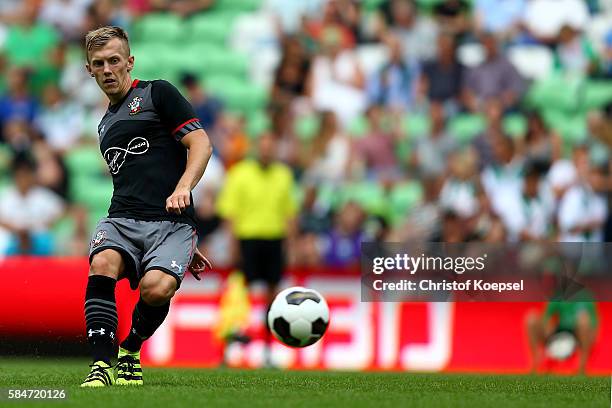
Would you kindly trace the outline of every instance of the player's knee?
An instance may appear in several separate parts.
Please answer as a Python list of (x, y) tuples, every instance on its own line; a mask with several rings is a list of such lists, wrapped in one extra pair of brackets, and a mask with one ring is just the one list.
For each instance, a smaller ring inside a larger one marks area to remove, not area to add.
[(94, 256), (91, 263), (90, 268), (90, 275), (99, 275), (112, 277), (117, 278), (119, 271), (119, 265), (112, 261), (108, 255), (103, 253), (99, 253)]
[(165, 304), (170, 301), (173, 296), (175, 292), (175, 285), (168, 282), (163, 281), (159, 281), (154, 284), (141, 284), (141, 289), (140, 291), (142, 299), (148, 304), (154, 306), (160, 306)]

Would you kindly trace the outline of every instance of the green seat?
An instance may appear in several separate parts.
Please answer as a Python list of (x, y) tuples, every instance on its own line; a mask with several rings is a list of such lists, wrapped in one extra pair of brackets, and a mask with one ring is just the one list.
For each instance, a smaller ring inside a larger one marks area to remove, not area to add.
[(468, 143), (476, 136), (485, 130), (486, 124), (484, 117), (478, 115), (466, 114), (456, 115), (449, 123), (448, 128), (449, 132), (454, 136), (455, 136), (460, 143)]
[(429, 134), (431, 126), (430, 120), (428, 116), (415, 114), (411, 114), (403, 117), (402, 127), (408, 138), (408, 139), (412, 140), (420, 138)]
[(560, 135), (566, 147), (568, 148), (576, 144), (584, 142), (588, 135), (586, 114), (581, 112), (573, 114), (553, 109), (546, 109), (542, 115), (546, 124), (557, 131)]
[(152, 43), (173, 43), (178, 41), (182, 38), (182, 34), (184, 30), (184, 22), (177, 16), (172, 14), (158, 13), (156, 14), (149, 14), (136, 21), (134, 25), (133, 31), (136, 41)]
[(247, 12), (256, 11), (260, 6), (263, 0), (216, 0), (214, 6), (214, 10), (222, 11), (226, 11)]
[(422, 186), (419, 182), (413, 181), (396, 185), (391, 192), (389, 198), (389, 211), (390, 221), (392, 225), (398, 225), (405, 217), (407, 212), (422, 200), (423, 196), (423, 190)]
[(361, 182), (357, 183), (352, 183), (344, 185), (340, 193), (341, 198), (339, 204), (342, 205), (350, 201), (356, 202), (359, 204), (370, 214), (384, 215), (386, 210), (385, 194), (381, 185), (373, 182)]
[(566, 76), (557, 73), (534, 83), (529, 90), (526, 99), (527, 105), (541, 109), (554, 109), (562, 111), (575, 111), (581, 108), (581, 93), (583, 88), (584, 82), (583, 78), (579, 76)]
[(517, 114), (507, 115), (503, 120), (502, 125), (503, 130), (506, 134), (516, 138), (521, 137), (525, 135), (527, 130), (527, 121), (523, 115)]
[(249, 115), (247, 119), (246, 129), (247, 135), (251, 138), (256, 138), (262, 133), (271, 129), (271, 122), (268, 116), (264, 110), (257, 110)]
[(365, 136), (369, 130), (369, 124), (368, 119), (364, 116), (359, 116), (353, 119), (352, 119), (350, 123), (348, 124), (347, 131), (349, 135), (356, 138), (360, 138)]
[(592, 80), (585, 83), (584, 94), (584, 109), (596, 109), (601, 108), (612, 102), (612, 80)]
[(187, 35), (191, 41), (196, 41), (210, 43), (216, 43), (220, 45), (225, 45), (233, 27), (233, 22), (234, 16), (223, 13), (206, 13), (201, 15), (195, 16), (190, 20), (186, 28), (185, 35)]
[(294, 132), (298, 137), (301, 141), (307, 141), (312, 139), (316, 136), (320, 129), (320, 118), (316, 116), (310, 115), (302, 116), (297, 118), (294, 123)]
[(205, 80), (205, 87), (210, 93), (217, 96), (222, 99), (229, 110), (243, 113), (248, 115), (264, 108), (267, 103), (268, 93), (265, 89), (242, 80), (239, 80), (231, 76), (207, 76)]
[(65, 161), (69, 174), (73, 177), (81, 177), (86, 176), (95, 177), (106, 173), (106, 165), (97, 146), (81, 146), (68, 151), (65, 157)]
[(70, 185), (70, 193), (74, 201), (84, 205), (91, 211), (104, 211), (108, 210), (113, 191), (113, 184), (110, 177), (98, 177), (78, 176), (72, 178)]

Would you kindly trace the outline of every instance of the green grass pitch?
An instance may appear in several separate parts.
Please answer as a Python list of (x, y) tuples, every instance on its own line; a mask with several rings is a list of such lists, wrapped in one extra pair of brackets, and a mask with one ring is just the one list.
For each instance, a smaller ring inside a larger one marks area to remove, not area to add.
[(368, 407), (471, 408), (490, 407), (494, 408), (569, 407), (608, 407), (610, 403), (610, 377), (526, 376), (502, 376), (455, 374), (377, 373), (263, 370), (144, 368), (145, 387), (112, 387), (101, 389), (80, 389), (78, 385), (88, 371), (87, 362), (79, 360), (21, 359), (0, 359), (0, 387), (6, 397), (6, 388), (21, 389), (43, 388), (48, 389), (65, 389), (68, 396), (66, 401), (18, 403), (0, 399), (0, 406), (105, 407), (135, 407), (139, 406), (168, 408), (188, 406), (217, 407), (280, 407), (303, 408)]

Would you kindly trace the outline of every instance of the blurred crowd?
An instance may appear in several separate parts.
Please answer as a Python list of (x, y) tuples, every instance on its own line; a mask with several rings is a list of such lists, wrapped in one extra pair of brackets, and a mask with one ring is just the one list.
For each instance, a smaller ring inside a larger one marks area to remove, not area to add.
[[(260, 0), (250, 13), (272, 23), (271, 46), (279, 56), (267, 69), (268, 102), (263, 113), (268, 125), (250, 135), (245, 118), (226, 108), (223, 99), (206, 89), (196, 72), (185, 71), (177, 84), (193, 105), (213, 143), (214, 155), (202, 181), (194, 191), (202, 247), (218, 266), (232, 264), (231, 235), (217, 202), (235, 165), (248, 158), (261, 156), (260, 137), (265, 136), (266, 153), (291, 170), (296, 211), (287, 230), (287, 260), (293, 265), (348, 267), (358, 262), (360, 241), (405, 241), (409, 240), (513, 242), (524, 240), (594, 242), (611, 240), (612, 167), (609, 155), (612, 138), (611, 97), (593, 108), (575, 107), (583, 111), (586, 125), (580, 137), (568, 137), (541, 107), (527, 102), (534, 82), (556, 75), (570, 83), (576, 79), (610, 85), (612, 78), (612, 2), (607, 0)], [(96, 127), (109, 102), (86, 75), (81, 45), (86, 31), (109, 23), (129, 28), (152, 12), (174, 13), (185, 19), (215, 10), (215, 0), (5, 0), (0, 5), (0, 169), (6, 176), (0, 178), (0, 252), (7, 254), (86, 254), (93, 214), (71, 194), (71, 175), (65, 159), (76, 148), (97, 143)], [(470, 138), (457, 122), (463, 118), (479, 125)], [(70, 218), (70, 234), (58, 237), (56, 224)], [(539, 70), (541, 55), (550, 56), (549, 66)], [(509, 129), (508, 119), (519, 118), (517, 129)]]

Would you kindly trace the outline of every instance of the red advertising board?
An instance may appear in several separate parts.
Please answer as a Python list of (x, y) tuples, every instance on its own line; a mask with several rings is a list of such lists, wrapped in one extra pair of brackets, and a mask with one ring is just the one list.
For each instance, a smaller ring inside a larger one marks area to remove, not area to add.
[[(312, 273), (297, 271), (288, 274), (287, 286), (300, 285), (317, 289), (325, 296), (330, 307), (330, 326), (324, 338), (313, 346), (303, 349), (292, 349), (273, 341), (271, 353), (273, 362), (278, 365), (293, 368), (368, 370), (399, 370), (519, 373), (529, 372), (530, 358), (525, 328), (525, 319), (530, 310), (543, 310), (543, 303), (366, 303), (360, 301), (360, 280), (358, 275), (319, 270)], [(214, 330), (219, 314), (219, 301), (225, 282), (223, 273), (209, 273), (201, 283), (188, 277), (175, 297), (168, 318), (143, 349), (144, 364), (155, 365), (214, 366), (221, 363), (224, 353), (227, 365), (256, 368), (264, 361), (263, 303), (257, 295), (252, 298), (248, 332), (253, 340), (247, 345), (233, 344), (227, 348), (215, 337)], [(84, 332), (83, 302), (88, 268), (86, 259), (11, 258), (0, 262), (0, 270), (5, 290), (0, 302), (0, 335), (10, 335), (82, 337)], [(587, 372), (594, 374), (608, 374), (612, 368), (612, 350), (606, 346), (612, 338), (612, 303), (598, 303), (599, 323), (597, 339), (587, 366)], [(120, 321), (120, 335), (129, 329), (131, 309), (138, 296), (123, 280), (118, 286), (117, 298)], [(575, 356), (564, 363), (547, 363), (548, 368), (561, 372), (574, 370), (578, 361)]]

